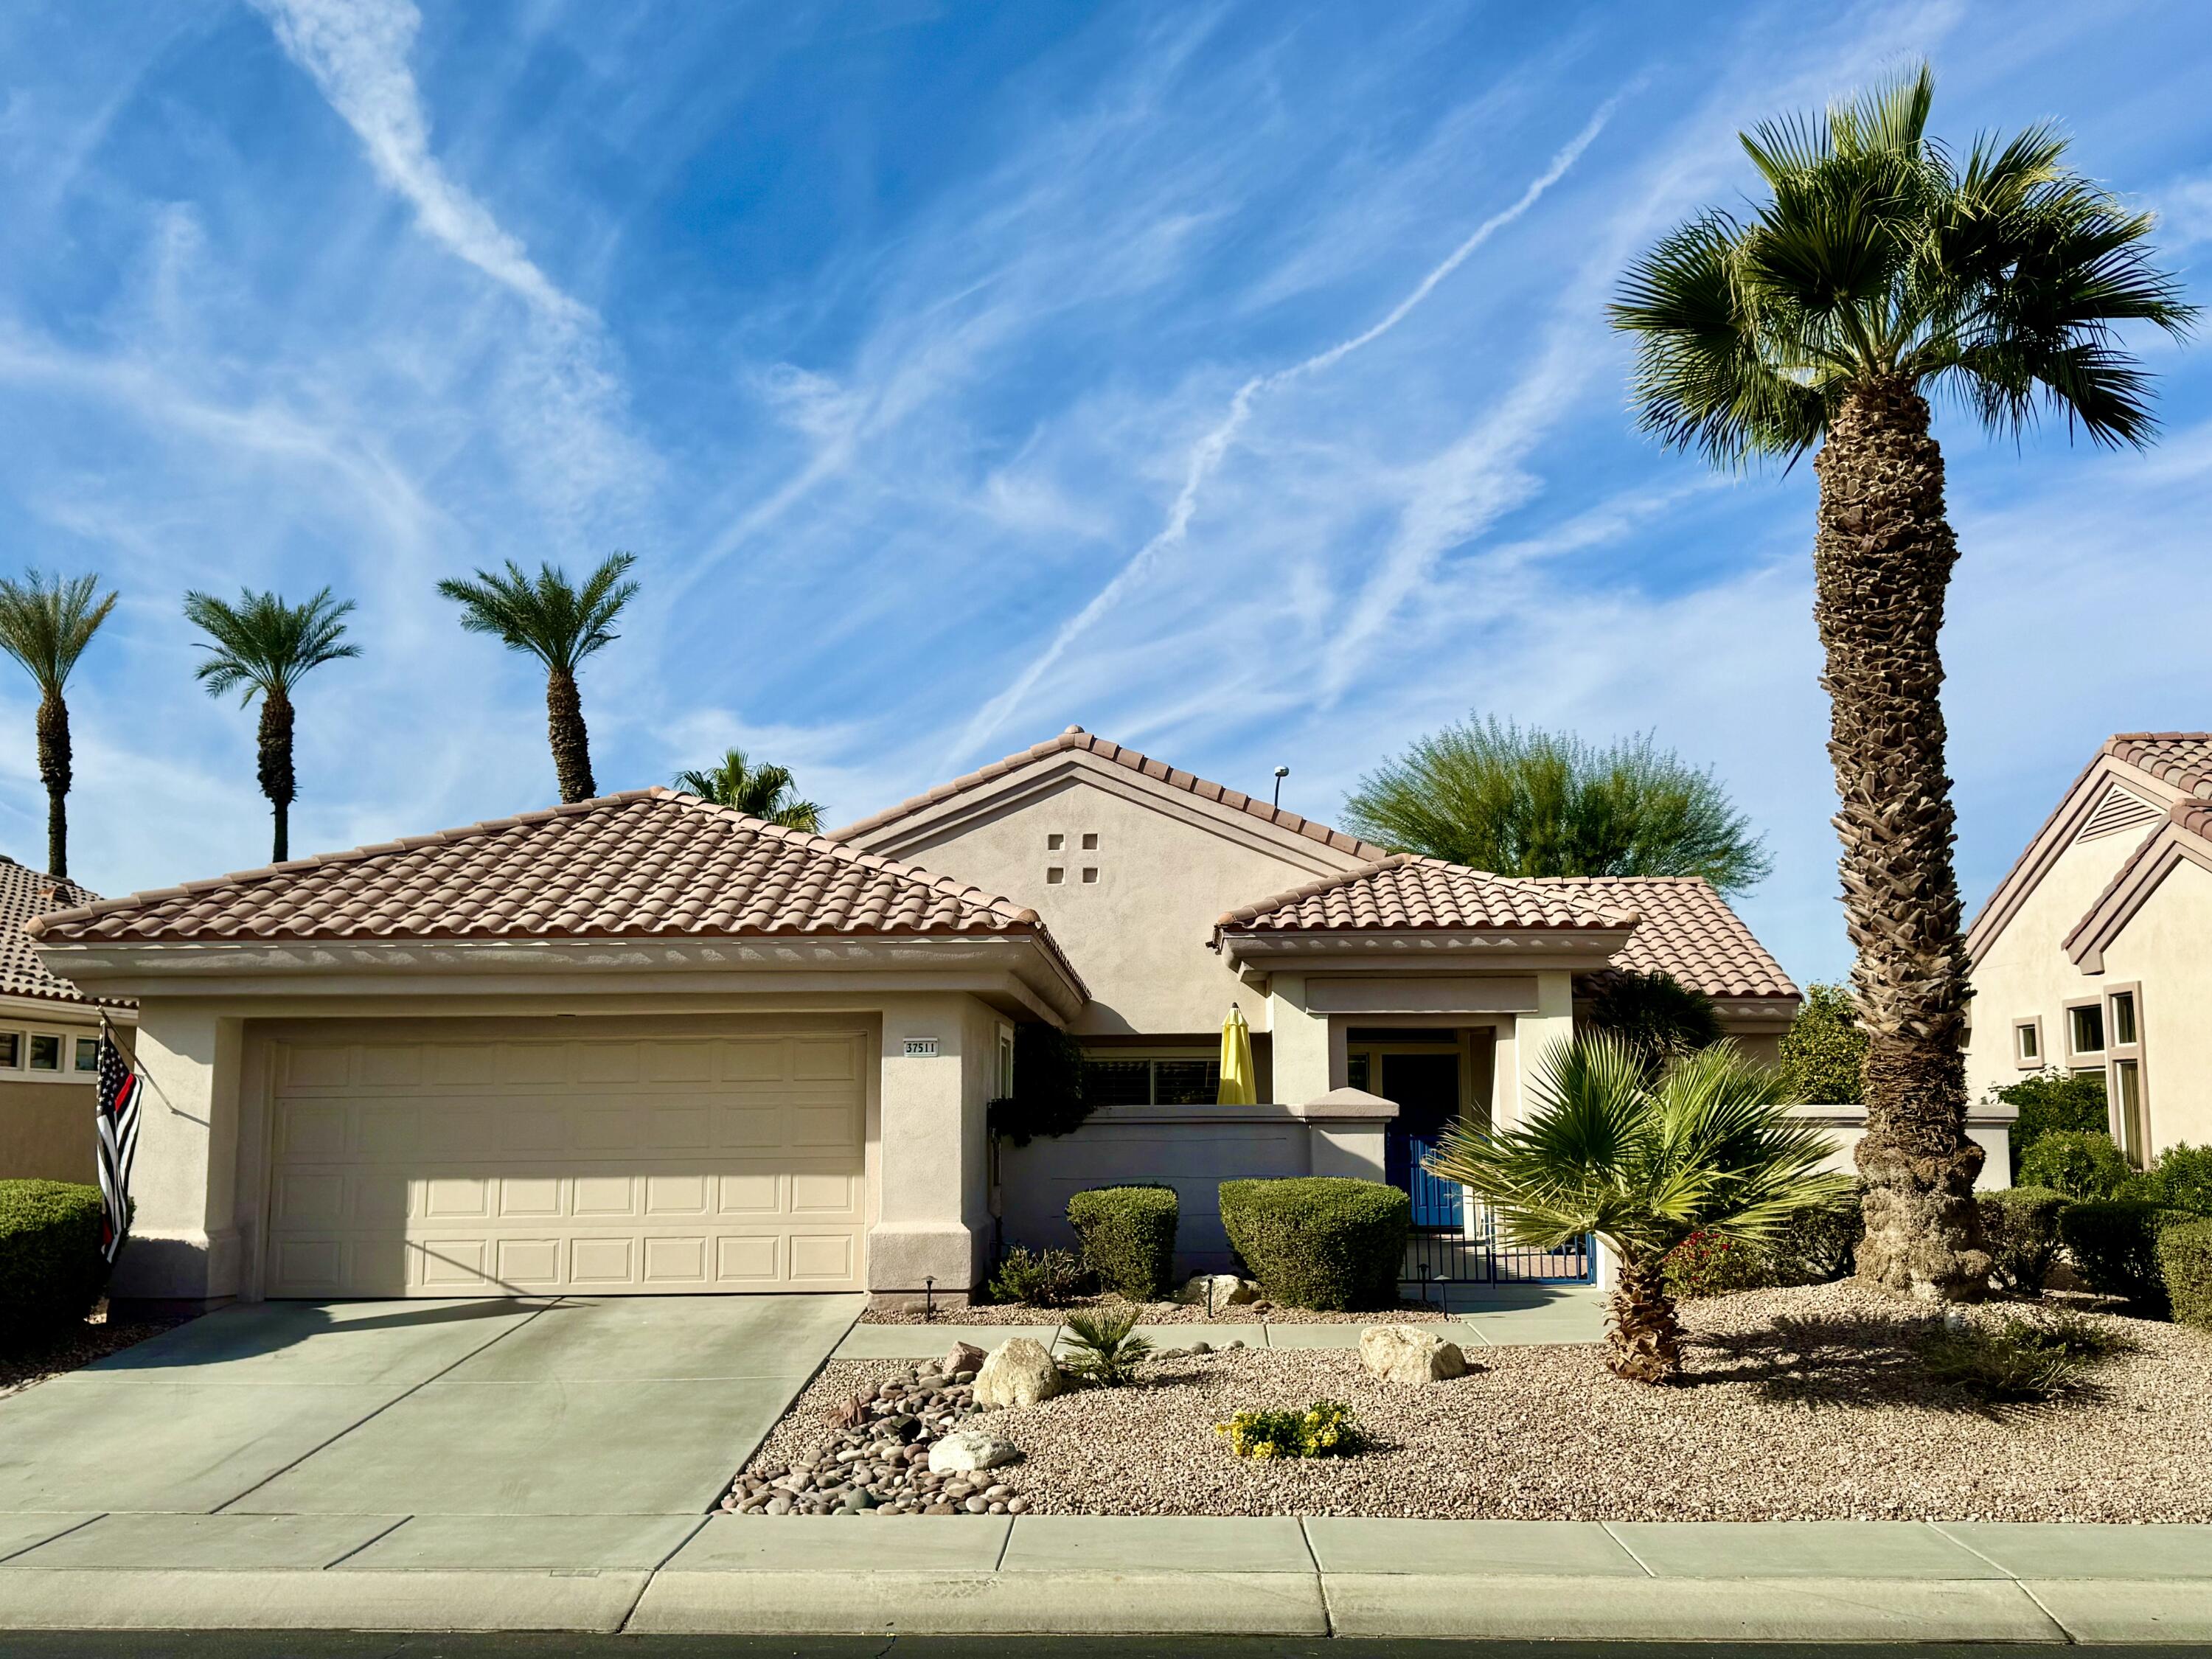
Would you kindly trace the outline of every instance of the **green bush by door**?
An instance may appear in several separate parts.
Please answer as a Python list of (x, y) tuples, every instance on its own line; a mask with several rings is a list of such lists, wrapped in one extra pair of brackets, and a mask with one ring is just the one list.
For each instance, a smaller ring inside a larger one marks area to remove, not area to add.
[(105, 1286), (109, 1267), (100, 1252), (103, 1201), (97, 1187), (45, 1180), (0, 1180), (0, 1347), (40, 1340), (89, 1314)]
[(1171, 1283), (1180, 1206), (1175, 1189), (1164, 1186), (1139, 1185), (1088, 1189), (1073, 1194), (1067, 1206), (1067, 1218), (1080, 1241), (1085, 1263), (1104, 1289), (1133, 1301), (1153, 1301), (1165, 1297)]
[(1221, 1218), (1229, 1240), (1267, 1297), (1285, 1304), (1327, 1310), (1378, 1309), (1395, 1305), (1410, 1224), (1410, 1196), (1398, 1188), (1353, 1178), (1309, 1176), (1224, 1182), (1218, 1188)]

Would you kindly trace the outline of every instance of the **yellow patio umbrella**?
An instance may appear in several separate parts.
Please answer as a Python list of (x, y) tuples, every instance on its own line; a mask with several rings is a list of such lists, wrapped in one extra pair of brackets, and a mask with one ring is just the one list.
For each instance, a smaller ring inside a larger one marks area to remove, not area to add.
[(1254, 1060), (1249, 1027), (1237, 1006), (1234, 1003), (1223, 1027), (1217, 1104), (1256, 1104)]

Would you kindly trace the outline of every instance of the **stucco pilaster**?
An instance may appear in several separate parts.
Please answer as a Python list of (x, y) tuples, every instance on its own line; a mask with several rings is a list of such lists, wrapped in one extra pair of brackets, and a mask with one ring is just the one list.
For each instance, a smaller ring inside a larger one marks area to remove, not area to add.
[(145, 1092), (131, 1190), (135, 1209), (131, 1236), (118, 1260), (109, 1291), (118, 1298), (198, 1302), (232, 1297), (240, 1291), (242, 1252), (238, 1225), (239, 1091), (243, 1023), (198, 1005), (153, 1001), (142, 1008), (135, 1049)]
[[(979, 1281), (987, 1242), (984, 1117), (996, 1065), (995, 1024), (988, 1009), (969, 996), (947, 995), (893, 999), (884, 1007), (880, 1091), (880, 1175), (878, 1218), (869, 1232), (867, 1272), (872, 1293), (921, 1292), (932, 1278), (939, 1294), (962, 1297)], [(909, 1052), (909, 1043), (933, 1045), (934, 1053)]]

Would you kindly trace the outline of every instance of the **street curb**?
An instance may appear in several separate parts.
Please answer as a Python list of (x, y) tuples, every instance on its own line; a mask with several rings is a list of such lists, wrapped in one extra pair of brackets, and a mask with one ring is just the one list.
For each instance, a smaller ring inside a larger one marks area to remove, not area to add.
[(59, 1568), (11, 1570), (0, 1577), (0, 1629), (18, 1630), (363, 1630), (444, 1632), (540, 1631), (615, 1633), (620, 1632), (652, 1575), (643, 1571), (531, 1572), (453, 1570), (405, 1571), (149, 1571)]

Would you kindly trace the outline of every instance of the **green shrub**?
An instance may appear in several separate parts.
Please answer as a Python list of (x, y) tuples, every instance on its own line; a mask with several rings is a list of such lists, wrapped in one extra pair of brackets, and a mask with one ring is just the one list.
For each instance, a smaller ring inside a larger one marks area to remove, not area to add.
[(2012, 1180), (2021, 1183), (2022, 1163), (2027, 1151), (2045, 1134), (2057, 1130), (2093, 1133), (2108, 1129), (2109, 1121), (2105, 1081), (2102, 1072), (2066, 1073), (2048, 1069), (1990, 1092), (1996, 1100), (2015, 1107), (2018, 1115), (2008, 1133)]
[(1139, 1364), (1153, 1352), (1152, 1342), (1133, 1332), (1139, 1310), (1133, 1305), (1113, 1310), (1070, 1313), (1066, 1322), (1069, 1334), (1069, 1354), (1060, 1361), (1062, 1369), (1097, 1386), (1121, 1387), (1135, 1380)]
[(100, 1251), (104, 1205), (97, 1187), (61, 1182), (25, 1179), (0, 1181), (0, 1346), (43, 1340), (91, 1313), (107, 1280), (108, 1267)]
[(1179, 1206), (1174, 1188), (1158, 1185), (1132, 1185), (1090, 1189), (1074, 1194), (1067, 1205), (1066, 1217), (1081, 1242), (1084, 1262), (1106, 1289), (1134, 1301), (1152, 1301), (1164, 1297), (1171, 1285)]
[(1410, 1224), (1410, 1198), (1399, 1188), (1342, 1176), (1224, 1181), (1218, 1188), (1221, 1218), (1229, 1240), (1266, 1296), (1285, 1304), (1328, 1310), (1379, 1308), (1395, 1304)]
[(999, 1303), (1055, 1308), (1066, 1305), (1084, 1294), (1087, 1280), (1080, 1261), (1074, 1252), (1056, 1247), (1036, 1253), (1017, 1245), (1007, 1249), (987, 1288), (993, 1301)]
[(2178, 1143), (2163, 1150), (2145, 1178), (2149, 1197), (2167, 1206), (2202, 1215), (2212, 1215), (2212, 1146), (2198, 1146)]
[(1228, 1437), (1231, 1451), (1238, 1456), (1263, 1460), (1279, 1458), (1315, 1458), (1352, 1454), (1364, 1447), (1365, 1438), (1346, 1404), (1322, 1399), (1304, 1411), (1289, 1410), (1247, 1411), (1237, 1413), (1230, 1422), (1216, 1425), (1217, 1432)]
[(1034, 1021), (1015, 1026), (1012, 1093), (988, 1103), (988, 1128), (1017, 1147), (1027, 1146), (1033, 1138), (1063, 1136), (1081, 1127), (1091, 1111), (1084, 1097), (1081, 1048), (1076, 1040), (1060, 1029)]
[(2001, 1288), (2022, 1295), (2040, 1296), (2059, 1247), (2059, 1217), (2070, 1201), (2063, 1193), (2044, 1187), (2018, 1187), (1981, 1194), (1978, 1202), (1985, 1246), (1991, 1253), (1993, 1275)]
[(2021, 1163), (2018, 1184), (2051, 1188), (2076, 1201), (2103, 1201), (2118, 1197), (2136, 1173), (2109, 1135), (2100, 1131), (2054, 1130), (2045, 1133), (2029, 1146)]
[(2169, 1307), (2157, 1251), (2159, 1236), (2170, 1226), (2197, 1218), (2186, 1212), (2135, 1199), (2073, 1204), (2061, 1212), (2058, 1223), (2060, 1237), (2087, 1283), (2098, 1292), (2123, 1298), (2141, 1312), (2154, 1317), (2165, 1317)]
[(1779, 1042), (1781, 1066), (1792, 1098), (1814, 1103), (1857, 1103), (1863, 1099), (1862, 1072), (1868, 1047), (1867, 1036), (1858, 1024), (1855, 1005), (1848, 989), (1841, 985), (1814, 983), (1808, 988), (1805, 1002)]
[(1677, 1055), (1711, 1047), (1725, 1037), (1715, 1003), (1709, 995), (1662, 971), (1646, 973), (1611, 970), (1593, 976), (1593, 995), (1586, 1023), (1591, 1030), (1614, 1032), (1642, 1051), (1655, 1066)]
[(2197, 1218), (2166, 1226), (2158, 1236), (2156, 1249), (2161, 1279), (2168, 1296), (2173, 1319), (2195, 1326), (2212, 1328), (2212, 1219)]
[(2047, 1402), (2081, 1390), (2089, 1367), (2132, 1346), (2122, 1336), (2079, 1315), (2063, 1314), (2041, 1320), (2013, 1316), (1996, 1327), (1970, 1321), (1936, 1327), (1920, 1345), (1925, 1370), (1933, 1380), (1960, 1389), (1981, 1403), (1996, 1405)]
[(1830, 1205), (1812, 1206), (1795, 1212), (1769, 1249), (1777, 1263), (1777, 1283), (1791, 1285), (1828, 1282), (1847, 1277), (1854, 1271), (1856, 1249), (1864, 1231), (1863, 1188), (1858, 1188)]
[(1770, 1252), (1749, 1243), (1700, 1231), (1693, 1233), (1667, 1254), (1662, 1268), (1668, 1293), (1680, 1299), (1693, 1299), (1772, 1286), (1779, 1283), (1775, 1259)]

